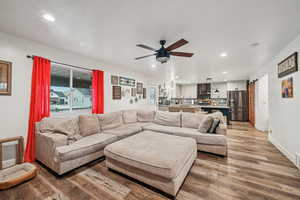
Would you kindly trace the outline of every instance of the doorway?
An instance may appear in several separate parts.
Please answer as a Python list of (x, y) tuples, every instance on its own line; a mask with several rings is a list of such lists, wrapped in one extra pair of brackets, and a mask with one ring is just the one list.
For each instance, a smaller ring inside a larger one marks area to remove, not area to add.
[(255, 119), (256, 117), (255, 124), (255, 128), (261, 131), (267, 131), (269, 126), (269, 103), (268, 94), (269, 90), (268, 83), (268, 78), (269, 80), (268, 74), (266, 74), (257, 81), (257, 86), (255, 90), (255, 105), (256, 103), (255, 110)]

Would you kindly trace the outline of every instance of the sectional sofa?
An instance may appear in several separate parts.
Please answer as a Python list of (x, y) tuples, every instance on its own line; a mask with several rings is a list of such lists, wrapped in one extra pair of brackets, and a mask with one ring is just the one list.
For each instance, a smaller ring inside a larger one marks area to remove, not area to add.
[(104, 148), (110, 144), (141, 132), (145, 130), (155, 132), (184, 137), (194, 138), (197, 144), (198, 150), (226, 156), (227, 152), (226, 126), (221, 113), (214, 113), (209, 115), (189, 113), (175, 113), (158, 111), (140, 110), (125, 110), (106, 114), (94, 115), (94, 114), (69, 117), (55, 117), (45, 118), (36, 124), (36, 156), (38, 160), (60, 175), (94, 160), (104, 156)]

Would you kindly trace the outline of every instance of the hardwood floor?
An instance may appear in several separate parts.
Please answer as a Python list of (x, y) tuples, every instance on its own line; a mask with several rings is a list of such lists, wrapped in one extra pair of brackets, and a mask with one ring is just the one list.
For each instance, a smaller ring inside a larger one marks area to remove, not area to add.
[[(234, 123), (230, 128), (228, 132), (229, 153), (227, 158), (199, 152), (196, 160), (176, 198), (180, 200), (236, 200), (240, 199), (245, 200), (270, 200), (274, 199), (281, 200), (291, 200), (300, 199), (300, 171), (275, 148), (272, 144), (268, 142), (266, 133), (256, 131), (247, 123)], [(24, 199), (33, 200), (43, 199), (50, 200), (97, 200), (162, 200), (168, 198), (144, 186), (106, 169), (104, 160), (98, 160), (91, 163), (60, 177), (54, 175), (44, 167), (37, 163), (39, 170), (38, 176), (32, 180), (28, 182), (6, 191), (0, 191), (0, 200), (6, 200)]]

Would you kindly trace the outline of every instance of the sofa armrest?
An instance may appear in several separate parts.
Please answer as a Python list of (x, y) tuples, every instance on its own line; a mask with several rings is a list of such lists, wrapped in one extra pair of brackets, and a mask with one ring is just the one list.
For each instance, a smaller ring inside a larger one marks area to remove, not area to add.
[(36, 159), (40, 161), (46, 165), (51, 168), (52, 167), (55, 155), (55, 151), (56, 147), (63, 146), (67, 145), (68, 141), (68, 137), (66, 135), (53, 133), (43, 133), (37, 132), (36, 135)]
[(216, 129), (216, 134), (225, 135), (226, 137), (227, 133), (227, 128), (226, 124), (220, 124)]

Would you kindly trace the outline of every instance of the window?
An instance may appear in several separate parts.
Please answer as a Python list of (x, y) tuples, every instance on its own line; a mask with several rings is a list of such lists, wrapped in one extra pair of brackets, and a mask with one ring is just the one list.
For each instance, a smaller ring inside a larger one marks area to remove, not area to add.
[(92, 106), (91, 87), (92, 89), (92, 77), (91, 72), (87, 71), (79, 70), (62, 66), (60, 65), (52, 64), (51, 69), (50, 105), (51, 112), (68, 112), (78, 110), (90, 110)]

